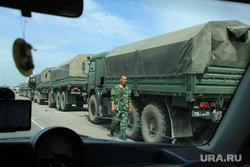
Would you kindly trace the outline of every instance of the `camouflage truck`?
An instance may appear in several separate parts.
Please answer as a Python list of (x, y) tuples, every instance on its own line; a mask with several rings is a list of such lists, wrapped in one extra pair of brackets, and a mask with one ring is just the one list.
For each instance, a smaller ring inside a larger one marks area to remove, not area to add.
[(34, 98), (34, 102), (37, 102), (39, 104), (44, 104), (44, 102), (48, 100), (49, 87), (50, 83), (50, 73), (54, 68), (55, 67), (50, 67), (45, 69), (40, 73), (36, 75), (36, 86)]
[(51, 72), (51, 78), (49, 90), (49, 98), (48, 103), (49, 107), (55, 107), (56, 105), (57, 110), (60, 110), (65, 111), (70, 109), (72, 105), (73, 104), (74, 104), (78, 107), (83, 107), (83, 104), (86, 104), (87, 96), (86, 88), (89, 62), (88, 64), (87, 56), (88, 58), (92, 57), (92, 54), (81, 54), (58, 66), (54, 69)]
[(92, 57), (90, 64), (88, 83), (89, 109), (89, 120), (93, 123), (101, 123), (103, 117), (107, 117), (111, 115), (110, 106), (110, 92), (113, 86), (119, 84), (121, 75), (125, 75), (128, 77), (127, 84), (132, 90), (132, 113), (129, 117), (126, 134), (131, 139), (142, 139), (147, 142), (161, 142), (176, 141), (176, 139), (192, 138), (191, 136), (203, 135), (204, 138), (213, 135), (213, 132), (209, 130), (218, 125), (243, 74), (247, 63), (246, 41), (249, 37), (248, 34), (250, 26), (237, 21), (212, 21), (203, 24), (169, 33), (150, 38), (114, 48), (112, 51), (98, 54)]

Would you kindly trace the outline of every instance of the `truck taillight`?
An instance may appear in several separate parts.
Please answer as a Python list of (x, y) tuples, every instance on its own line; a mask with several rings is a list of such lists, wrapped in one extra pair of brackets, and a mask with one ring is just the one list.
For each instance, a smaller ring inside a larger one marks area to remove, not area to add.
[(78, 90), (78, 87), (74, 87), (74, 90)]
[(201, 102), (200, 105), (201, 108), (207, 108), (209, 106), (208, 102)]
[(211, 102), (210, 105), (211, 107), (215, 107), (216, 105), (216, 103), (215, 102)]

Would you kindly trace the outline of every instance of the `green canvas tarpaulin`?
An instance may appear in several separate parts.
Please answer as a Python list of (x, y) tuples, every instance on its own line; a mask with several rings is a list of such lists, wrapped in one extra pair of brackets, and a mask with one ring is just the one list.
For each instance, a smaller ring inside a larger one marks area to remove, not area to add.
[[(87, 62), (87, 58), (89, 55), (90, 59), (93, 55), (94, 54), (81, 54), (56, 67), (52, 72), (52, 81), (54, 81), (66, 78), (70, 76), (75, 77), (87, 77), (88, 69), (89, 71), (89, 66)], [(83, 63), (85, 63), (85, 69), (83, 72), (82, 67)]]
[(41, 82), (48, 82), (50, 80), (50, 76), (51, 72), (54, 68), (55, 67), (52, 67), (44, 69), (41, 73), (39, 73), (36, 77), (36, 84), (40, 83)]
[(245, 42), (247, 38), (247, 31), (249, 30), (250, 26), (237, 21), (212, 21), (206, 23), (181, 30), (157, 36), (125, 45), (114, 48), (105, 58), (105, 73), (106, 77), (119, 77), (123, 74), (132, 77), (176, 76), (186, 74), (202, 74), (208, 66), (212, 59), (235, 61), (246, 61), (246, 47)]

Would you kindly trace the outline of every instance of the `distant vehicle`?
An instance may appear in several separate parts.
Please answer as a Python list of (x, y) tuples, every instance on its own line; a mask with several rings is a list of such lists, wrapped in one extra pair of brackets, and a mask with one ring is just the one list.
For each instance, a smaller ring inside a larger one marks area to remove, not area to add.
[(27, 82), (23, 82), (19, 84), (19, 87), (17, 87), (13, 90), (17, 93), (19, 93), (19, 96), (27, 97), (32, 101), (34, 100), (34, 96), (36, 85), (36, 76), (31, 76)]
[(30, 88), (28, 86), (28, 80), (27, 82), (23, 82), (18, 85), (20, 85), (19, 92), (19, 96), (27, 97), (28, 93), (28, 91)]
[(89, 118), (92, 123), (100, 123), (103, 117), (111, 115), (110, 106), (110, 91), (112, 87), (120, 82), (119, 79), (122, 74), (128, 76), (127, 84), (132, 90), (132, 97), (133, 105), (127, 128), (126, 135), (133, 139), (138, 139), (143, 138), (145, 142), (165, 142), (172, 139), (202, 135), (205, 139), (200, 138), (204, 142), (209, 140), (217, 124), (221, 119), (243, 74), (248, 63), (246, 56), (246, 45), (247, 33), (250, 26), (237, 21), (212, 21), (207, 23), (132, 43), (114, 48), (111, 52), (105, 52), (93, 56), (90, 63), (88, 83), (89, 111)]
[(43, 102), (48, 100), (49, 87), (50, 81), (50, 73), (52, 69), (53, 71), (54, 67), (50, 67), (45, 69), (40, 73), (36, 75), (36, 86), (34, 98), (34, 102), (37, 102), (39, 104), (43, 104), (45, 103)]
[(81, 54), (58, 66), (52, 70), (51, 71), (50, 76), (48, 96), (48, 103), (49, 107), (56, 107), (58, 111), (59, 110), (65, 111), (70, 109), (72, 105), (73, 104), (74, 104), (78, 107), (82, 107), (84, 106), (82, 105), (87, 103), (87, 90), (86, 90), (88, 70), (89, 65), (87, 59), (87, 57), (92, 57), (92, 54)]
[(36, 76), (31, 76), (33, 77), (29, 77), (28, 85), (29, 89), (27, 95), (28, 98), (30, 98), (31, 102), (32, 100), (33, 102), (35, 93), (36, 85)]

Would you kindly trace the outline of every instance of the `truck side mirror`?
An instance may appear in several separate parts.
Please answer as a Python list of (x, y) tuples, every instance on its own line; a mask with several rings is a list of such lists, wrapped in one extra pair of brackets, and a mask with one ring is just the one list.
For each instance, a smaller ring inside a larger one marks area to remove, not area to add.
[(85, 71), (85, 67), (86, 69), (85, 64), (83, 61), (82, 66), (82, 70)]

